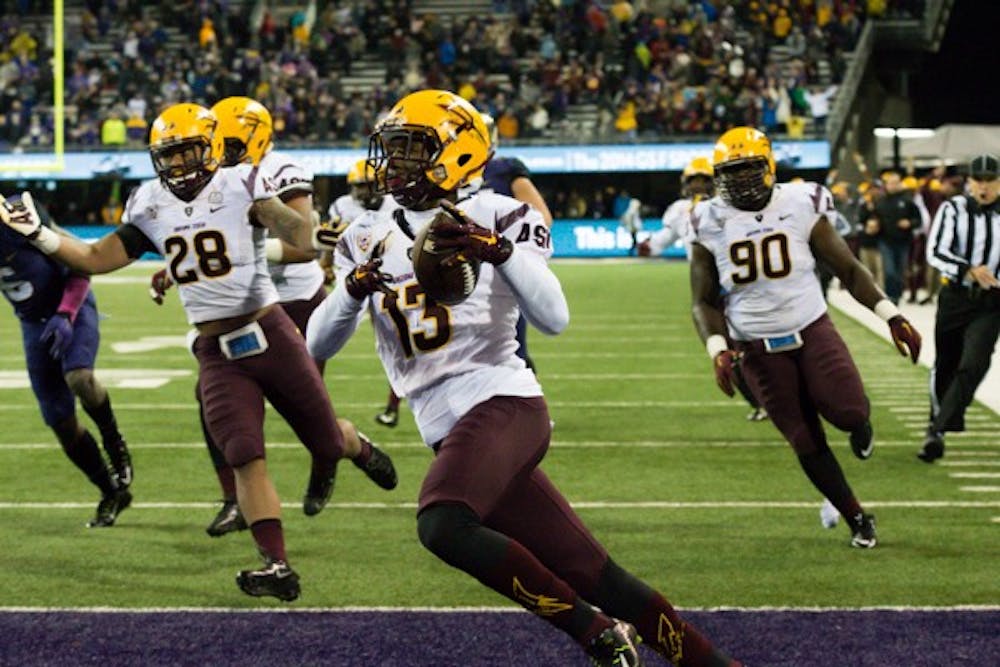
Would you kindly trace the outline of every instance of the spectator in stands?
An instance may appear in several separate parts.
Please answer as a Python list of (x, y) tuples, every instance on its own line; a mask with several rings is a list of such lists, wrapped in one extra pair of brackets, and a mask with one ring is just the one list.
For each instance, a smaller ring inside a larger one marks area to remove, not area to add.
[(125, 146), (127, 138), (127, 128), (119, 110), (115, 108), (109, 111), (108, 116), (102, 124), (101, 129), (101, 143), (105, 146), (114, 147)]

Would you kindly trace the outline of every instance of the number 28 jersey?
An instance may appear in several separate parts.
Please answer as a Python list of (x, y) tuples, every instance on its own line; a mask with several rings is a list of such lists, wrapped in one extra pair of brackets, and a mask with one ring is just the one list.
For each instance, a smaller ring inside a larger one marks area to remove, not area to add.
[(770, 202), (760, 211), (743, 211), (727, 205), (718, 197), (699, 203), (692, 213), (692, 241), (705, 247), (714, 257), (725, 301), (725, 313), (731, 337), (736, 340), (751, 340), (789, 335), (799, 331), (824, 314), (827, 308), (815, 270), (816, 260), (809, 243), (811, 233), (818, 219), (834, 215), (833, 199), (829, 191), (819, 184), (805, 182), (776, 185)]
[[(266, 229), (252, 225), (247, 213), (254, 202), (272, 197), (274, 189), (269, 180), (260, 176), (256, 168), (243, 164), (218, 170), (211, 180), (190, 203), (179, 199), (158, 180), (145, 181), (130, 197), (122, 217), (122, 226), (118, 231), (132, 257), (144, 250), (159, 252), (166, 258), (168, 270), (178, 289), (189, 323), (195, 324), (247, 314), (278, 301), (278, 294), (269, 274), (264, 249)], [(126, 242), (127, 238), (134, 238), (136, 229), (146, 241), (139, 244)]]

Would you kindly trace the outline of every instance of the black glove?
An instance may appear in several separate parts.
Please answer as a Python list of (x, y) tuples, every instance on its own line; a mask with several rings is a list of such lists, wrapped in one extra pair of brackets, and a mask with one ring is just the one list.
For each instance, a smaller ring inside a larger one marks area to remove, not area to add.
[(456, 222), (440, 222), (433, 229), (438, 246), (460, 248), (467, 257), (475, 257), (480, 260), (495, 265), (499, 265), (505, 262), (513, 252), (513, 245), (510, 240), (496, 232), (477, 225), (451, 202), (444, 200), (440, 202), (442, 209)]

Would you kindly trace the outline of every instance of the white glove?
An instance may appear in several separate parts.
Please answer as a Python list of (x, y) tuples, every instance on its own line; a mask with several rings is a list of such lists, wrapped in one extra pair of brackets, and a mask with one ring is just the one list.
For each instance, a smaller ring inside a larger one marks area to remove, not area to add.
[(12, 229), (30, 240), (36, 239), (40, 233), (41, 221), (33, 202), (30, 192), (24, 191), (21, 197), (21, 201), (17, 203), (10, 203), (0, 195), (0, 219)]

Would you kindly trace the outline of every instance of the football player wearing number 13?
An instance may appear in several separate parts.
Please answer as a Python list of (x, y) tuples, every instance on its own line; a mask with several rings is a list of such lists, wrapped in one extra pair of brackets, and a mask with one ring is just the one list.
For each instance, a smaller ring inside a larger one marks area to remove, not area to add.
[[(831, 193), (818, 183), (775, 184), (775, 165), (768, 137), (751, 127), (737, 127), (723, 134), (715, 145), (713, 160), (716, 196), (697, 205), (692, 214), (693, 239), (690, 268), (694, 324), (713, 361), (718, 386), (732, 397), (734, 364), (738, 363), (750, 388), (794, 450), (808, 479), (845, 519), (852, 533), (851, 546), (871, 549), (877, 542), (874, 517), (863, 511), (826, 439), (820, 416), (849, 435), (852, 452), (862, 460), (873, 453), (870, 408), (859, 373), (845, 345), (833, 325), (814, 269), (818, 258), (829, 265), (854, 298), (885, 320), (899, 352), (916, 363), (922, 338), (874, 282), (870, 273), (859, 263), (833, 227), (830, 216), (836, 214)], [(725, 313), (718, 307), (722, 295)]]
[(131, 194), (119, 229), (90, 245), (40, 227), (37, 214), (31, 206), (0, 210), (4, 222), (53, 258), (87, 274), (108, 273), (129, 264), (148, 250), (164, 254), (188, 319), (199, 331), (192, 350), (199, 363), (200, 385), (207, 428), (235, 471), (237, 498), (265, 564), (262, 569), (240, 571), (236, 580), (242, 591), (255, 596), (268, 595), (291, 601), (299, 595), (298, 575), (288, 566), (277, 494), (267, 470), (263, 437), (264, 400), (265, 396), (293, 428), (313, 456), (308, 500), (314, 488), (328, 491), (346, 447), (322, 379), (290, 317), (277, 305), (278, 293), (268, 273), (264, 244), (269, 230), (289, 244), (305, 251), (312, 248), (312, 224), (274, 195), (271, 183), (251, 163), (220, 169), (225, 148), (213, 112), (195, 104), (177, 104), (164, 111), (152, 124), (149, 150), (158, 179), (145, 182)]
[[(537, 379), (516, 354), (515, 325), (520, 311), (542, 333), (557, 334), (568, 324), (568, 307), (558, 280), (545, 263), (552, 249), (543, 217), (528, 204), (474, 187), (491, 153), (490, 135), (478, 111), (459, 96), (446, 91), (424, 90), (407, 95), (394, 106), (372, 134), (369, 155), (380, 183), (403, 208), (391, 214), (363, 213), (344, 234), (335, 253), (336, 287), (310, 318), (306, 339), (312, 355), (323, 360), (336, 354), (350, 338), (367, 309), (374, 325), (377, 350), (394, 391), (408, 399), (423, 440), (436, 452), (420, 491), (417, 525), (420, 542), (443, 561), (467, 573), (572, 636), (598, 665), (637, 666), (636, 630), (665, 658), (683, 665), (727, 665), (731, 664), (657, 592), (617, 565), (538, 466), (549, 445), (551, 429), (546, 403)], [(478, 281), (467, 299), (449, 307), (429, 299), (414, 276), (413, 238), (435, 219), (465, 255), (482, 261)]]

